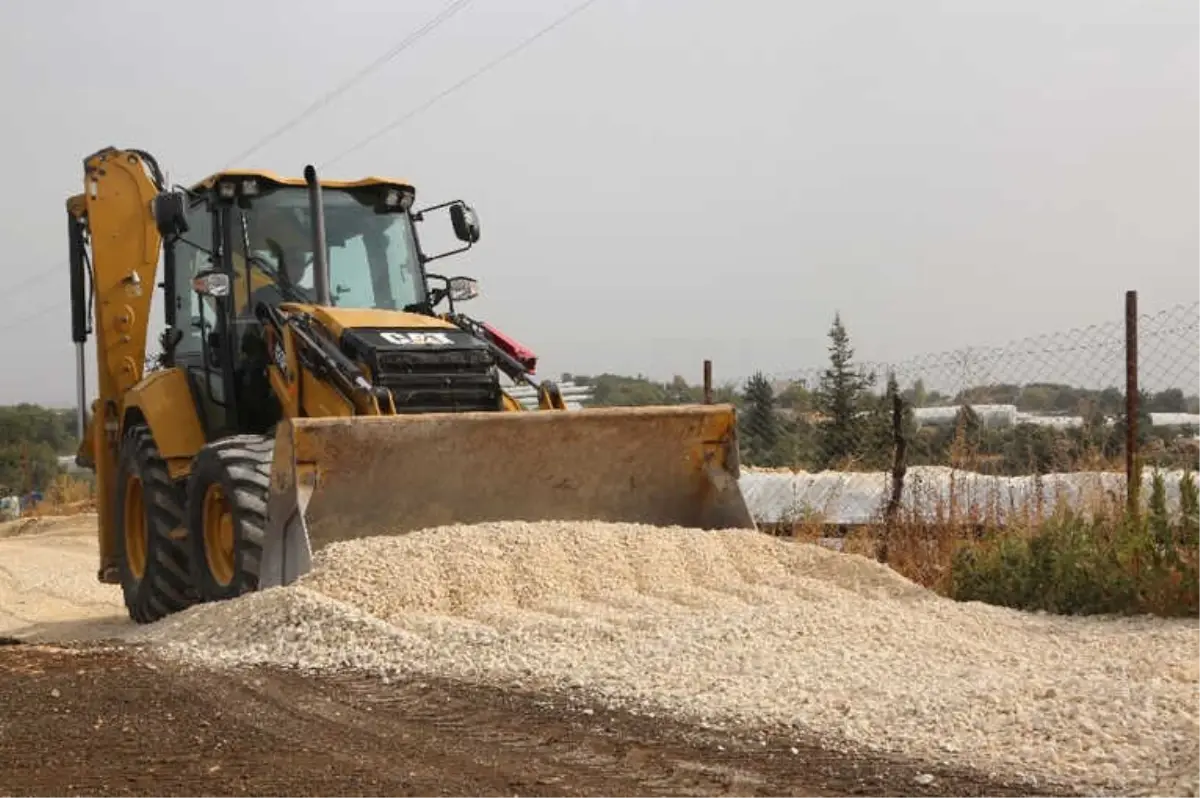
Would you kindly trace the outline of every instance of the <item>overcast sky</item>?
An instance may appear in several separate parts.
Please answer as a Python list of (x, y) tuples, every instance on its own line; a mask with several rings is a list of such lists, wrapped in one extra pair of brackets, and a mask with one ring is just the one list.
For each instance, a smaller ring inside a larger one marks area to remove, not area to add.
[[(1136, 288), (1147, 311), (1198, 298), (1199, 13), (1195, 2), (1080, 0), (1073, 2), (800, 2), (789, 0), (600, 0), (516, 56), (323, 171), (327, 178), (382, 174), (414, 180), (420, 204), (462, 197), (476, 205), (484, 231), (479, 246), (446, 269), (479, 277), (484, 296), (470, 308), (541, 354), (546, 373), (610, 371), (699, 380), (703, 357), (713, 358), (718, 379), (822, 365), (830, 319), (840, 309), (861, 358), (886, 360), (1119, 319), (1125, 289)], [(205, 3), (42, 1), (0, 3), (0, 87), (6, 187), (0, 195), (1, 270), (9, 286), (45, 276), (17, 293), (2, 292), (0, 401), (72, 402), (74, 375), (69, 329), (64, 198), (81, 190), (81, 158), (106, 145), (148, 149), (177, 182), (211, 173), (410, 34), (447, 6), (446, 0), (266, 0)], [(476, 1), (326, 107), (240, 164), (299, 174), (306, 163), (323, 164), (451, 86), (573, 7), (579, 0)]]

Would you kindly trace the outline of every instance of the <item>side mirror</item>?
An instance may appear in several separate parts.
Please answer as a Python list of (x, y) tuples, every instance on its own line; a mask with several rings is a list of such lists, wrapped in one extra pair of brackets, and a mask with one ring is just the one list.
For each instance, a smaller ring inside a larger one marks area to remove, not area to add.
[(230, 289), (230, 279), (228, 274), (223, 273), (212, 270), (208, 270), (196, 276), (193, 280), (193, 289), (198, 295), (216, 298), (228, 296)]
[(459, 276), (450, 278), (448, 282), (448, 294), (451, 300), (455, 302), (464, 302), (476, 298), (479, 294), (478, 282), (472, 278)]
[(473, 209), (464, 203), (456, 203), (450, 207), (450, 216), (455, 235), (459, 240), (469, 244), (478, 243), (480, 236), (480, 228), (477, 215)]
[(171, 191), (157, 194), (151, 202), (151, 209), (159, 234), (166, 239), (186, 233), (189, 229), (185, 213), (185, 198), (182, 192), (176, 191)]
[(411, 214), (413, 220), (417, 222), (425, 221), (427, 214), (433, 211), (448, 208), (454, 233), (457, 238), (466, 244), (455, 249), (433, 255), (422, 254), (422, 262), (426, 263), (469, 250), (480, 239), (480, 228), (477, 216), (472, 208), (461, 200), (455, 200), (426, 208)]

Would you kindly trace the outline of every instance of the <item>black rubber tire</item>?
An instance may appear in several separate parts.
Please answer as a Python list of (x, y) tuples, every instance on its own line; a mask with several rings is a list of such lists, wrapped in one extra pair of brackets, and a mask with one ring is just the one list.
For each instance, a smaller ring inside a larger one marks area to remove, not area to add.
[[(275, 443), (271, 437), (256, 435), (238, 435), (217, 441), (203, 447), (194, 458), (187, 491), (188, 509), (188, 535), (191, 545), (192, 580), (202, 601), (221, 601), (257, 590), (266, 526), (270, 471)], [(212, 574), (206, 555), (203, 529), (204, 500), (209, 486), (217, 482), (229, 502), (233, 518), (234, 549), (233, 578), (225, 585)]]
[[(137, 423), (128, 428), (123, 439), (118, 461), (115, 510), (115, 549), (122, 592), (129, 616), (137, 623), (150, 623), (187, 608), (197, 602), (190, 574), (189, 553), (186, 537), (175, 532), (184, 525), (183, 493), (171, 480), (167, 467), (147, 426)], [(126, 483), (132, 475), (141, 479), (147, 536), (145, 569), (140, 579), (134, 574), (128, 560), (125, 532), (126, 522)]]

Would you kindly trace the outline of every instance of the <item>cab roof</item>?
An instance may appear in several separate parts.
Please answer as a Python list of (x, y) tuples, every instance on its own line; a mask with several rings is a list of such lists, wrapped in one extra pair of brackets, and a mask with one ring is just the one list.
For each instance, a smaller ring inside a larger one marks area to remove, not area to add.
[[(265, 182), (278, 185), (304, 188), (308, 183), (301, 177), (282, 176), (274, 172), (264, 170), (234, 169), (212, 174), (193, 185), (192, 192), (211, 189), (217, 182), (224, 178), (242, 178), (253, 177)], [(352, 181), (321, 179), (320, 184), (323, 188), (340, 189), (375, 187), (392, 187), (405, 189), (416, 192), (411, 182), (399, 179), (374, 176), (369, 176)]]

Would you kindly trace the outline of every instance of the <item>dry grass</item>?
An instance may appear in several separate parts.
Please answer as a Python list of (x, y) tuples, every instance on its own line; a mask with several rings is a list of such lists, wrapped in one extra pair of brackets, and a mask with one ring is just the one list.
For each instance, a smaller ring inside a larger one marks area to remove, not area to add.
[[(919, 474), (907, 473), (904, 506), (887, 522), (881, 505), (874, 523), (849, 528), (827, 523), (830, 508), (805, 509), (785, 525), (795, 539), (812, 542), (831, 534), (842, 535), (841, 550), (880, 560), (909, 579), (946, 596), (1032, 610), (1074, 613), (1154, 613), (1169, 616), (1200, 616), (1200, 498), (1189, 473), (1184, 473), (1177, 509), (1167, 509), (1163, 479), (1156, 473), (1151, 490), (1141, 489), (1136, 515), (1127, 511), (1123, 485), (1116, 492), (1111, 477), (1124, 471), (1123, 455), (1107, 456), (1097, 450), (1055, 452), (1055, 462), (1067, 463), (1075, 496), (1069, 496), (1067, 481), (1050, 476), (1031, 476), (1031, 491), (1006, 493), (979, 476), (988, 471), (989, 455), (982, 455), (961, 422), (948, 452), (949, 486), (922, 484)], [(1036, 475), (1039, 466), (1031, 461), (1027, 471)]]
[[(1200, 614), (1200, 536), (1194, 475), (1186, 472), (1179, 481), (1179, 508), (1169, 510), (1165, 499), (1166, 479), (1156, 474), (1150, 496), (1142, 496), (1144, 509), (1136, 515), (1128, 513), (1124, 498), (1093, 484), (1073, 499), (1051, 487), (1037, 490), (1029, 501), (1002, 500), (993, 492), (978, 492), (970, 482), (952, 480), (948, 496), (913, 485), (913, 501), (888, 524), (883, 522), (846, 531), (841, 550), (881, 560), (910, 580), (946, 596), (1021, 608), (1073, 613), (1126, 612), (1172, 616)], [(791, 524), (791, 537), (813, 543), (829, 531), (818, 512)]]
[(78, 479), (66, 474), (59, 474), (45, 491), (43, 501), (22, 514), (33, 517), (54, 516), (69, 516), (96, 512), (96, 502), (94, 486), (90, 481)]

